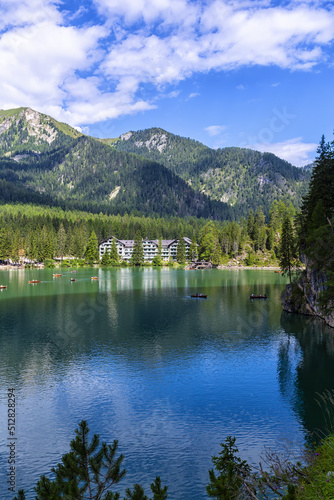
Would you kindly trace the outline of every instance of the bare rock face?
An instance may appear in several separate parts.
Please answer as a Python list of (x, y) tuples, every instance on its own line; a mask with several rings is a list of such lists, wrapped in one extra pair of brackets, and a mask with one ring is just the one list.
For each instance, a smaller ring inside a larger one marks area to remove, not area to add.
[(286, 286), (281, 295), (281, 301), (283, 309), (288, 312), (296, 313), (320, 317), (330, 326), (334, 328), (334, 311), (328, 313), (324, 313), (319, 306), (319, 293), (326, 289), (326, 276), (323, 272), (319, 272), (313, 269), (311, 263), (306, 263), (306, 269), (297, 283)]
[(46, 141), (49, 145), (54, 141), (57, 135), (57, 131), (48, 117), (30, 108), (27, 108), (21, 112), (20, 117), (21, 118), (23, 117), (26, 124), (27, 131), (29, 136), (34, 136), (39, 138), (39, 140)]
[(31, 137), (36, 145), (45, 142), (49, 145), (53, 143), (57, 136), (58, 132), (52, 119), (46, 115), (44, 115), (28, 107), (16, 110), (11, 114), (4, 117), (0, 116), (0, 136), (13, 127), (19, 127), (19, 134), (22, 134), (16, 140), (21, 144), (28, 143)]

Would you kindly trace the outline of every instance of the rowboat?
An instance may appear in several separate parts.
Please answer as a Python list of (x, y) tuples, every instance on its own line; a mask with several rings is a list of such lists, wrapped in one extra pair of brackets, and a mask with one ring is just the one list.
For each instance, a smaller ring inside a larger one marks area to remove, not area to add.
[(252, 295), (254, 294), (250, 295), (250, 299), (266, 299), (268, 298), (267, 295)]
[(41, 281), (39, 280), (30, 280), (28, 283), (30, 284), (41, 283)]
[(77, 273), (79, 271), (75, 270), (72, 270), (71, 273)]
[(76, 279), (75, 278), (71, 278), (70, 281), (74, 281), (75, 283)]
[(7, 289), (7, 285), (0, 285), (0, 289)]
[(91, 277), (91, 280), (97, 280), (100, 278), (96, 277)]
[(207, 295), (196, 293), (198, 294), (193, 294), (192, 293), (191, 298), (201, 298), (206, 299), (207, 297)]
[(53, 274), (53, 277), (60, 277), (63, 275), (61, 274)]

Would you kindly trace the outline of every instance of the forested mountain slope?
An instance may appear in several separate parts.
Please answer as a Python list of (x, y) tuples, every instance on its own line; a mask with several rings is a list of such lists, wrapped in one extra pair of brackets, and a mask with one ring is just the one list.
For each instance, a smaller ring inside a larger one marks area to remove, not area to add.
[(116, 151), (100, 141), (83, 135), (70, 127), (28, 108), (22, 108), (18, 110), (0, 111), (0, 192), (0, 201), (19, 201), (59, 205), (65, 208), (78, 208), (97, 212), (122, 213), (129, 212), (148, 215), (156, 214), (163, 215), (193, 216), (217, 219), (230, 219), (234, 213), (227, 204), (211, 200), (205, 195), (195, 191), (181, 178), (162, 165), (134, 155)]
[(311, 173), (310, 169), (299, 169), (269, 153), (264, 154), (247, 149), (233, 148), (213, 150), (196, 141), (171, 134), (159, 129), (152, 129), (124, 134), (116, 140), (99, 140), (84, 135), (67, 125), (29, 108), (0, 111), (0, 202), (34, 202), (108, 213), (131, 213), (204, 217), (216, 219), (230, 219), (248, 215), (249, 209), (256, 210), (261, 204), (266, 215), (273, 200), (284, 200), (298, 206), (302, 197), (306, 192)]
[(48, 116), (28, 108), (20, 108), (11, 110), (0, 110), (0, 156), (9, 156), (20, 161), (22, 154), (34, 152), (36, 153), (45, 152), (49, 152), (70, 143), (75, 138), (82, 136), (82, 134), (73, 128), (66, 124), (58, 122), (54, 119)]
[(262, 153), (248, 149), (236, 148), (228, 148), (213, 150), (196, 141), (171, 134), (159, 128), (154, 128), (135, 132), (129, 132), (120, 136), (116, 142), (110, 144), (119, 151), (136, 153), (143, 157), (159, 162), (181, 177), (197, 191), (208, 195), (211, 199), (225, 202), (234, 207), (236, 215), (245, 215), (250, 208), (255, 209), (261, 204), (266, 214), (273, 200), (291, 201), (295, 206), (299, 206), (302, 196), (306, 195), (311, 173), (310, 169), (304, 169), (298, 168), (270, 153)]

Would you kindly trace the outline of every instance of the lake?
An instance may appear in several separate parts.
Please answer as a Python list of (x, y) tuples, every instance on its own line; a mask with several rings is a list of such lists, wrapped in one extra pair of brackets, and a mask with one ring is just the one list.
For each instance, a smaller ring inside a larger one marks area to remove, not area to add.
[[(0, 292), (0, 422), (0, 499), (12, 499), (7, 482), (8, 471), (7, 388), (14, 388), (16, 396), (16, 487), (25, 488), (29, 499), (34, 498), (33, 488), (41, 474), (48, 474), (66, 452), (79, 422), (86, 418), (91, 431), (109, 443), (118, 438), (127, 474), (118, 487), (123, 496), (126, 488), (137, 482), (147, 489), (157, 474), (169, 488), (169, 498), (177, 500), (202, 500), (207, 498), (205, 490), (212, 456), (220, 451), (220, 444), (229, 435), (236, 436), (241, 457), (256, 465), (265, 447), (283, 448), (287, 445), (297, 456), (311, 431), (325, 427), (316, 402), (316, 394), (334, 387), (334, 330), (314, 318), (281, 313), (280, 294), (287, 280), (270, 270), (212, 270), (194, 271), (146, 269), (79, 269), (76, 275), (64, 269), (60, 278), (52, 278), (53, 270), (0, 270), (0, 284), (7, 284), (9, 288)], [(250, 293), (267, 294), (268, 300), (249, 300)], [(208, 294), (208, 299), (191, 299), (190, 295), (197, 292)], [(42, 280), (37, 284), (27, 284), (32, 279)]]

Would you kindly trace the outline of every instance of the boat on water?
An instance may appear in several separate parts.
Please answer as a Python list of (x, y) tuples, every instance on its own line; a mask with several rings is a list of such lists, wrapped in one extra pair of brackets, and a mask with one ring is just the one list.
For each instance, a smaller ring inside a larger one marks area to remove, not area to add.
[(250, 294), (250, 299), (266, 299), (268, 298), (267, 295), (256, 295), (252, 294), (251, 296)]
[(77, 280), (74, 278), (72, 278), (69, 280), (75, 282)]
[(79, 271), (75, 270), (72, 270), (71, 273), (77, 273)]
[(191, 298), (199, 298), (206, 299), (207, 297), (208, 296), (200, 293), (195, 293), (197, 294), (193, 294), (192, 293)]
[(282, 271), (275, 270), (274, 273), (282, 274)]
[(41, 283), (41, 280), (31, 280), (27, 282), (30, 284)]
[(53, 274), (53, 277), (60, 277), (63, 275), (61, 274)]
[(91, 277), (91, 280), (97, 280), (100, 278), (96, 277)]
[(0, 285), (0, 289), (7, 289), (7, 285)]

